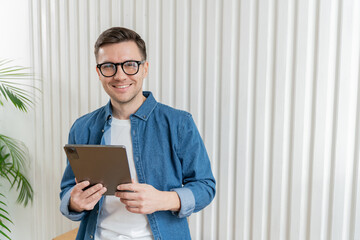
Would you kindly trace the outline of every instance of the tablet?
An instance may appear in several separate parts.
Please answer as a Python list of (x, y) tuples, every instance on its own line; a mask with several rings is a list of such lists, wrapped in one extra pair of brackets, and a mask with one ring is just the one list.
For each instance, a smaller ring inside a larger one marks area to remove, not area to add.
[(78, 182), (81, 182), (86, 180), (90, 182), (90, 186), (100, 183), (108, 189), (105, 195), (114, 195), (117, 190), (117, 186), (120, 184), (131, 183), (131, 176), (129, 168), (126, 150), (125, 146), (119, 145), (76, 145), (68, 144), (63, 147), (67, 156), (71, 167)]

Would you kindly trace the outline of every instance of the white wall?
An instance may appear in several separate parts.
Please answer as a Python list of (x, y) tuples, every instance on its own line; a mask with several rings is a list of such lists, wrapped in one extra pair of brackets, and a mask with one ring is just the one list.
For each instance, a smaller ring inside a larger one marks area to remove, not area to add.
[[(43, 81), (36, 85), (43, 90), (31, 120), (21, 120), (32, 126), (22, 135), (31, 148), (32, 162), (31, 176), (36, 195), (33, 207), (26, 210), (27, 224), (18, 219), (14, 233), (16, 239), (48, 239), (76, 226), (59, 214), (59, 184), (65, 164), (65, 157), (61, 147), (66, 143), (69, 127), (76, 118), (106, 103), (107, 99), (96, 76), (93, 45), (99, 33), (111, 26), (123, 26), (132, 28), (141, 34), (147, 43), (150, 66), (150, 73), (143, 89), (152, 90), (157, 99), (165, 103), (191, 112), (205, 141), (217, 181), (217, 195), (213, 203), (202, 212), (190, 218), (192, 237), (198, 239), (360, 239), (360, 193), (359, 141), (360, 137), (360, 86), (359, 82), (360, 6), (358, 0), (320, 0), (316, 1), (276, 0), (239, 1), (235, 0), (182, 0), (92, 0), (66, 1), (44, 0), (18, 0), (7, 3), (1, 15), (11, 19), (17, 12), (15, 23), (29, 29), (29, 35), (19, 32), (9, 38), (9, 46), (24, 46), (24, 56), (19, 50), (10, 58), (30, 58), (30, 64)], [(27, 43), (15, 41), (15, 36), (21, 36), (31, 39)], [(5, 128), (15, 126), (17, 122), (7, 122)], [(1, 112), (2, 125), (6, 116)]]

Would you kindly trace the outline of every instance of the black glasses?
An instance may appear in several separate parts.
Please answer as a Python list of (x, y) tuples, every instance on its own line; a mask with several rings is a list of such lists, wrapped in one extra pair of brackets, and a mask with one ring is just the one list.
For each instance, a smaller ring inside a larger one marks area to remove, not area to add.
[(139, 66), (144, 63), (145, 63), (145, 60), (141, 61), (129, 60), (131, 61), (126, 61), (121, 63), (117, 63), (107, 62), (100, 64), (97, 65), (97, 67), (100, 71), (103, 76), (106, 77), (111, 77), (115, 75), (116, 75), (118, 67), (116, 66), (120, 65), (124, 73), (128, 75), (133, 75), (137, 74), (139, 70)]

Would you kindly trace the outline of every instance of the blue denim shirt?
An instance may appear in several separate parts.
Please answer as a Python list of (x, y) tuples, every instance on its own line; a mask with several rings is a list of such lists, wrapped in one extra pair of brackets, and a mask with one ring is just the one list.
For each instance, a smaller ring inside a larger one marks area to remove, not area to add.
[[(154, 239), (191, 239), (187, 219), (192, 213), (200, 211), (210, 203), (215, 195), (215, 180), (212, 173), (209, 158), (203, 142), (195, 124), (190, 114), (170, 107), (157, 102), (150, 92), (144, 92), (143, 95), (147, 98), (138, 111), (130, 116), (134, 160), (139, 182), (149, 184), (161, 191), (176, 191), (181, 201), (181, 208), (180, 212), (160, 211), (147, 215)], [(110, 100), (109, 103), (95, 111), (85, 115), (76, 120), (69, 133), (69, 144), (104, 144), (109, 133), (112, 119), (112, 110)], [(69, 211), (70, 193), (75, 184), (75, 178), (69, 163), (65, 170), (61, 183), (61, 204), (60, 209), (63, 215), (72, 220), (81, 222), (76, 240), (84, 239), (89, 240), (94, 238), (97, 225), (97, 221), (104, 197), (99, 201), (91, 211), (75, 212)]]

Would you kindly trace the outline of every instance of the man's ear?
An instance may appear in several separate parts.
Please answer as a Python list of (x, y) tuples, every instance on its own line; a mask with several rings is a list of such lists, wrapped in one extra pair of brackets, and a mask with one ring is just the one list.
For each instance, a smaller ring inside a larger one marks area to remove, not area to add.
[(148, 74), (149, 64), (149, 63), (147, 60), (144, 64), (144, 78), (146, 78)]
[(96, 65), (96, 71), (99, 77), (100, 77), (100, 73), (101, 74), (99, 69)]

